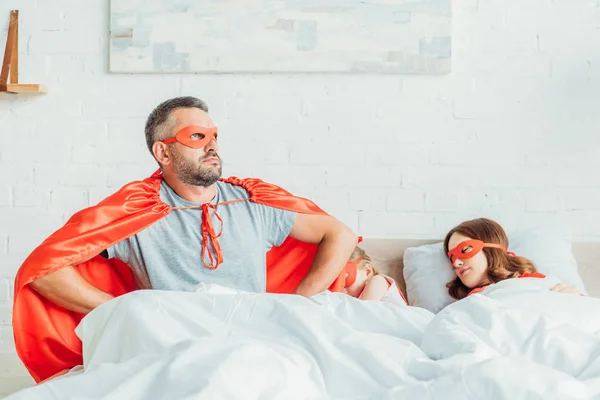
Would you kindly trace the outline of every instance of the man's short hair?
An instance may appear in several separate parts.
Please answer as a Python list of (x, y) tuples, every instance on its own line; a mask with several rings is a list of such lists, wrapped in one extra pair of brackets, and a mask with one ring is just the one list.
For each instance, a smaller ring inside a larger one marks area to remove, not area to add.
[(176, 109), (181, 108), (198, 108), (208, 113), (208, 106), (203, 100), (190, 96), (183, 96), (170, 99), (160, 104), (150, 113), (145, 126), (145, 133), (147, 146), (152, 155), (152, 147), (154, 142), (168, 138), (171, 130), (175, 122), (171, 117), (172, 112)]

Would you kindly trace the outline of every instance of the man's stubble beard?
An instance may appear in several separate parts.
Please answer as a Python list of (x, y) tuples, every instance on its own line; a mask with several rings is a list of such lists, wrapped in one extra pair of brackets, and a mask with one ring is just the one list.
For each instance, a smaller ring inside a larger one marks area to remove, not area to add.
[[(188, 160), (185, 160), (179, 153), (175, 152), (173, 153), (174, 169), (179, 180), (185, 184), (192, 186), (196, 186), (209, 187), (218, 181), (222, 174), (222, 162), (220, 157), (214, 152), (210, 152), (203, 156), (199, 161), (200, 166)], [(218, 167), (206, 167), (202, 166), (202, 161), (210, 157), (217, 157), (219, 161)]]

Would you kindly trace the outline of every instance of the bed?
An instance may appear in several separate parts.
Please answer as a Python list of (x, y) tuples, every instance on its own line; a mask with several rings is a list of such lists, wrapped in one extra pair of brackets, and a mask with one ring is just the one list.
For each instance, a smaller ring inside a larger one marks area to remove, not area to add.
[[(389, 304), (362, 302), (340, 294), (325, 294), (312, 301), (285, 296), (233, 293), (226, 288), (207, 287), (195, 294), (137, 293), (94, 312), (77, 329), (84, 343), (85, 373), (81, 367), (53, 381), (15, 393), (10, 400), (76, 397), (95, 399), (215, 399), (310, 399), (481, 398), (600, 399), (600, 322), (600, 284), (600, 243), (574, 243), (572, 249), (589, 296), (561, 298), (547, 294), (537, 283), (501, 286), (487, 296), (454, 304), (437, 314), (415, 307), (400, 308)], [(402, 256), (407, 248), (436, 242), (417, 240), (365, 239), (361, 246), (370, 254), (381, 271), (395, 278), (406, 295)], [(22, 379), (13, 375), (6, 383)], [(14, 356), (6, 356), (8, 362), (15, 363)], [(579, 315), (570, 315), (576, 307)]]
[[(410, 247), (414, 247), (439, 242), (434, 240), (430, 240), (368, 239), (367, 237), (361, 245), (374, 260), (382, 272), (394, 277), (398, 282), (402, 290), (406, 295), (406, 287), (403, 274), (403, 256), (406, 249)], [(600, 297), (600, 243), (590, 242), (575, 242), (572, 247), (572, 251), (578, 265), (580, 274), (590, 295)]]

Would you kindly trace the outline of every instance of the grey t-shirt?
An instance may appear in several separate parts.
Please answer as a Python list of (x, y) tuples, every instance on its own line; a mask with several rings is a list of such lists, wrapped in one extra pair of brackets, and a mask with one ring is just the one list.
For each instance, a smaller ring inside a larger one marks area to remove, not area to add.
[[(109, 257), (119, 259), (131, 266), (138, 288), (190, 291), (201, 282), (217, 284), (251, 292), (264, 292), (266, 288), (266, 253), (271, 247), (280, 245), (288, 236), (294, 224), (297, 213), (263, 205), (248, 201), (216, 206), (216, 210), (210, 210), (212, 222), (216, 233), (220, 232), (221, 224), (215, 215), (215, 211), (223, 221), (222, 235), (217, 239), (223, 253), (223, 263), (216, 269), (207, 268), (202, 261), (202, 209), (171, 210), (170, 214), (137, 234), (112, 246), (107, 249)], [(249, 193), (241, 187), (218, 181), (216, 185), (216, 196), (210, 203), (215, 204), (233, 200), (248, 199)], [(160, 199), (173, 207), (197, 206), (203, 204), (190, 202), (178, 196), (163, 179), (160, 190)], [(216, 253), (210, 248), (215, 259)], [(209, 263), (208, 256), (204, 260)]]

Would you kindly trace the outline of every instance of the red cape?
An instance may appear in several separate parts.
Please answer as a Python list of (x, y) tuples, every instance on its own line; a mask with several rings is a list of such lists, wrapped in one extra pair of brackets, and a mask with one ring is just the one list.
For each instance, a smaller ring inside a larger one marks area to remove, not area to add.
[[(32, 281), (66, 266), (74, 265), (83, 278), (99, 289), (118, 297), (135, 289), (131, 270), (126, 264), (116, 259), (107, 260), (99, 255), (86, 262), (80, 262), (141, 231), (169, 214), (172, 210), (169, 205), (161, 201), (159, 193), (162, 176), (158, 170), (151, 177), (130, 183), (96, 205), (82, 210), (73, 215), (65, 225), (51, 235), (26, 258), (16, 275), (13, 312), (13, 327), (17, 353), (34, 379), (39, 382), (72, 367), (83, 364), (81, 342), (74, 330), (84, 315), (67, 310), (48, 301), (28, 286)], [(308, 271), (319, 245), (306, 243), (288, 237), (281, 246), (273, 247), (267, 254), (267, 293), (292, 293)], [(312, 202), (292, 195), (281, 188), (256, 179), (240, 179), (233, 177), (221, 180), (242, 187), (249, 192), (249, 201), (301, 213), (328, 215)], [(356, 266), (349, 263), (328, 290), (341, 291), (346, 285), (346, 272), (354, 280)]]

